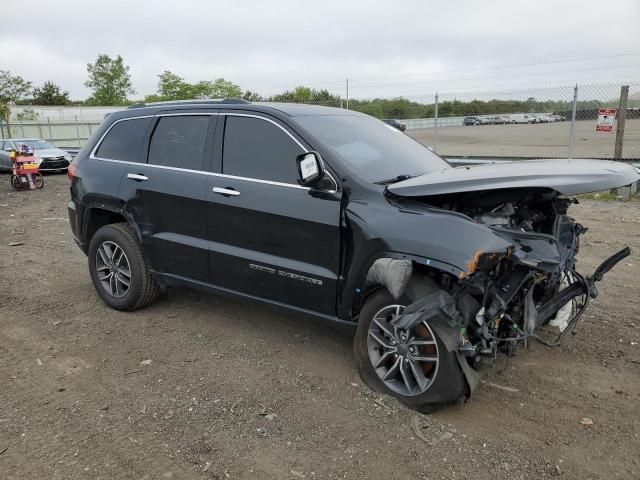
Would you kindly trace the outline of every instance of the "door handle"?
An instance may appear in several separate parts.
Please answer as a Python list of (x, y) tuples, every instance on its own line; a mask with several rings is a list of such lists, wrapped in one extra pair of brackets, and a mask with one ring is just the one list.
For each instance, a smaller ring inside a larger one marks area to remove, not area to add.
[(130, 179), (138, 181), (147, 181), (148, 179), (148, 177), (142, 174), (128, 173), (127, 176), (128, 179)]
[(227, 188), (213, 187), (212, 191), (215, 193), (227, 196), (235, 196), (240, 195), (240, 192), (231, 188)]

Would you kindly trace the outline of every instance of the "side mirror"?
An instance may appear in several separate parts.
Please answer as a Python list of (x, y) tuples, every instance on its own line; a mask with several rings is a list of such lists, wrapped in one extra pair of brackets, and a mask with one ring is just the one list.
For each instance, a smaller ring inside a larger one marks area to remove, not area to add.
[(307, 186), (313, 183), (324, 176), (324, 165), (318, 153), (313, 151), (299, 155), (296, 159), (299, 175), (299, 180), (302, 185)]

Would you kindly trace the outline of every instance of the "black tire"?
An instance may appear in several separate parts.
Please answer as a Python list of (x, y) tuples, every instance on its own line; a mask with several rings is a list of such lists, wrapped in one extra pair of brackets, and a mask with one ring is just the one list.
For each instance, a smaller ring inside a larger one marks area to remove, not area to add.
[(15, 175), (12, 175), (11, 177), (11, 181), (12, 187), (16, 190), (21, 190), (21, 184), (19, 176)]
[(33, 182), (34, 184), (36, 189), (42, 189), (44, 186), (44, 178), (41, 173), (36, 173), (33, 178)]
[(376, 313), (391, 305), (403, 304), (407, 306), (408, 302), (396, 301), (386, 289), (382, 288), (369, 295), (361, 310), (354, 342), (354, 354), (359, 374), (364, 383), (374, 390), (393, 396), (409, 408), (424, 413), (431, 413), (445, 406), (458, 402), (466, 397), (467, 391), (467, 384), (457, 359), (457, 352), (448, 352), (437, 333), (433, 330), (433, 336), (437, 343), (437, 349), (439, 361), (435, 375), (429, 388), (423, 393), (416, 395), (408, 396), (402, 395), (388, 388), (378, 375), (371, 362), (367, 342), (369, 334), (369, 327)]
[[(149, 265), (137, 241), (126, 223), (118, 223), (104, 226), (95, 233), (90, 243), (88, 254), (90, 277), (99, 296), (108, 306), (117, 310), (131, 311), (144, 307), (156, 299), (159, 293), (159, 288), (149, 272)], [(105, 268), (104, 265), (99, 266), (99, 255), (98, 249), (105, 244), (114, 245), (124, 251), (124, 259), (129, 266), (129, 285), (124, 293), (120, 296), (114, 296), (104, 284), (105, 280), (99, 278), (98, 268)]]

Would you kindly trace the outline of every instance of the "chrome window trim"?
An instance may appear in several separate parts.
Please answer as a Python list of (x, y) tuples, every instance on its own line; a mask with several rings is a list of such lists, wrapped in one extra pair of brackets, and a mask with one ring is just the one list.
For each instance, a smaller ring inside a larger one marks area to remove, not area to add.
[[(273, 120), (260, 115), (229, 112), (187, 112), (183, 113), (166, 113), (128, 117), (116, 120), (112, 123), (96, 143), (89, 156), (89, 159), (103, 161), (133, 165), (145, 165), (149, 167), (194, 173), (247, 181), (278, 186), (308, 190), (312, 188), (306, 187), (300, 185), (266, 180), (254, 178), (237, 176), (220, 173), (210, 172), (167, 166), (157, 165), (146, 163), (125, 161), (114, 159), (99, 157), (95, 155), (101, 144), (106, 136), (115, 125), (121, 122), (131, 120), (147, 118), (154, 118), (172, 116), (235, 116), (256, 118), (273, 124), (283, 131), (302, 149), (302, 153), (310, 153), (299, 140), (294, 137), (290, 132), (281, 125)], [(333, 190), (324, 190), (328, 193), (334, 193), (338, 191), (338, 184), (331, 173), (327, 170), (325, 165), (325, 173), (331, 179), (335, 186)]]
[[(263, 116), (252, 114), (248, 114), (232, 112), (221, 112), (220, 115), (245, 117), (256, 118), (273, 124), (283, 131), (302, 149), (302, 153), (309, 153), (309, 150), (296, 138), (290, 132), (277, 122)], [(327, 174), (334, 184), (334, 189), (325, 191), (331, 193), (335, 193), (338, 189), (338, 183), (327, 169), (323, 159), (321, 158), (324, 168), (325, 173)], [(283, 185), (292, 185), (298, 187), (300, 187), (299, 185), (255, 179), (261, 182)], [(306, 189), (311, 189), (308, 187), (301, 187)], [(247, 177), (235, 177), (238, 178), (249, 178)], [(233, 178), (230, 174), (226, 176)]]
[[(201, 170), (196, 170), (167, 166), (125, 161), (119, 160), (96, 157), (94, 160), (138, 166), (142, 165), (150, 168), (161, 169), (191, 173), (208, 176), (212, 176), (240, 180), (285, 187), (306, 190), (311, 190), (311, 188), (299, 185), (265, 180), (251, 178), (203, 171)], [(330, 190), (329, 193), (335, 193), (335, 190)]]
[(308, 151), (297, 138), (294, 137), (290, 132), (277, 122), (268, 118), (261, 116), (253, 114), (247, 114), (231, 112), (223, 112), (219, 115), (230, 116), (247, 117), (252, 118), (256, 118), (270, 123), (276, 126), (286, 133), (302, 150), (301, 154), (302, 153), (308, 153)]
[(104, 139), (114, 126), (119, 123), (125, 121), (138, 119), (149, 118), (154, 118), (154, 115), (144, 115), (142, 116), (128, 117), (116, 120), (111, 124), (96, 143), (89, 155), (89, 159), (98, 160), (106, 160), (115, 161), (123, 163), (137, 163), (135, 162), (127, 162), (118, 160), (99, 157), (95, 155), (97, 151), (101, 145)]
[[(295, 184), (286, 183), (252, 178), (232, 175), (226, 174), (212, 173), (213, 176), (224, 178), (234, 179), (259, 183), (272, 185), (305, 190), (311, 190), (311, 188)], [(336, 191), (330, 191), (333, 193)]]

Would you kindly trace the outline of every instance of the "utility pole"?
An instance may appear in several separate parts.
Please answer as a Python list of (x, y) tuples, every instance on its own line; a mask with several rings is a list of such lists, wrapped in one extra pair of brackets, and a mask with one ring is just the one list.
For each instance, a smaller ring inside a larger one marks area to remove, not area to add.
[(576, 117), (577, 103), (578, 87), (576, 83), (574, 90), (574, 94), (572, 108), (572, 114), (570, 130), (569, 149), (568, 154), (568, 158), (571, 159), (573, 155), (574, 144), (575, 134), (575, 127)]
[(624, 134), (626, 119), (628, 99), (629, 88), (628, 84), (621, 87), (621, 88), (617, 122), (616, 131), (616, 135), (614, 153), (614, 159), (622, 159)]
[(437, 145), (438, 123), (438, 94), (437, 91), (435, 95), (434, 112), (434, 138), (433, 151), (437, 153)]
[(349, 109), (349, 80), (350, 79), (346, 78), (346, 109)]

